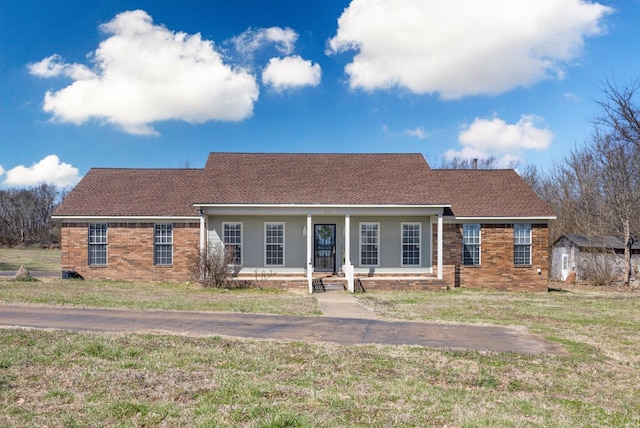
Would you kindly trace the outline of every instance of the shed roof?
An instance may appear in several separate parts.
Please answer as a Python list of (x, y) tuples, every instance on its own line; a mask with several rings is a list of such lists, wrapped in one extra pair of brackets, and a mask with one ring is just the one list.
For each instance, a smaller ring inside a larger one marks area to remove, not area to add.
[[(564, 234), (555, 241), (554, 246), (556, 246), (566, 240), (578, 247), (582, 249), (603, 249), (624, 250), (625, 244), (623, 240), (615, 236), (592, 236), (580, 234)], [(631, 247), (632, 250), (640, 250), (640, 242), (635, 242)]]

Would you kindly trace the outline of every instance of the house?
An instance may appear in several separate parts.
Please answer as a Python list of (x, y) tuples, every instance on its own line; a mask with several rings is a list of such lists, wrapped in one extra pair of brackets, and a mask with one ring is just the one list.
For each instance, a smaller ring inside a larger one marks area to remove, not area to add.
[(513, 170), (432, 170), (421, 154), (290, 154), (268, 153), (211, 153), (203, 169), (91, 169), (58, 207), (53, 216), (62, 222), (62, 267), (90, 279), (187, 281), (189, 260), (208, 245), (223, 244), (233, 251), (240, 278), (268, 277), (273, 286), (310, 287), (314, 276), (327, 275), (354, 291), (354, 282), (361, 281), (366, 288), (427, 288), (439, 285), (524, 290), (546, 290), (548, 275), (548, 222), (554, 218), (553, 212)]
[[(591, 236), (579, 234), (564, 234), (553, 243), (552, 258), (552, 266), (551, 279), (566, 281), (570, 274), (574, 272), (576, 281), (593, 280), (612, 280), (624, 278), (624, 256), (625, 244), (622, 239), (612, 236)], [(632, 243), (631, 248), (631, 259), (632, 273), (637, 273), (640, 262), (640, 243)]]

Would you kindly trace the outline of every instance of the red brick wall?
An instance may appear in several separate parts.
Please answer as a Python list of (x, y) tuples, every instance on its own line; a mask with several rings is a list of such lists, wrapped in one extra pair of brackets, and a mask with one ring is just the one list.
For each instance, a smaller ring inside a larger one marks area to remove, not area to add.
[(173, 223), (173, 266), (155, 266), (153, 262), (154, 246), (154, 223), (108, 223), (108, 233), (107, 266), (88, 266), (88, 223), (63, 223), (61, 233), (62, 237), (61, 250), (62, 270), (72, 270), (77, 272), (86, 279), (113, 280), (168, 281), (185, 281), (189, 279), (188, 270), (189, 260), (192, 255), (198, 252), (200, 227), (199, 223)]
[[(513, 224), (481, 224), (481, 266), (462, 266), (462, 224), (445, 224), (443, 228), (443, 272), (445, 282), (451, 285), (472, 288), (484, 288), (515, 291), (546, 291), (549, 273), (548, 228), (547, 224), (532, 224), (532, 251), (531, 266), (514, 266), (514, 259)], [(434, 224), (433, 234), (434, 250), (433, 260), (437, 261), (437, 230)]]

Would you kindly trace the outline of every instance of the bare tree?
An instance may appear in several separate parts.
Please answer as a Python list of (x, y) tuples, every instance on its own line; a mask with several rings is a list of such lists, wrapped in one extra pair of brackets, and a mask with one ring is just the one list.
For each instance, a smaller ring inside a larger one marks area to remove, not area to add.
[(0, 244), (23, 245), (34, 243), (46, 244), (56, 240), (55, 234), (56, 228), (50, 219), (53, 211), (61, 199), (62, 193), (53, 185), (44, 183), (36, 187), (25, 189), (14, 189), (0, 190)]
[(191, 279), (205, 287), (220, 288), (237, 288), (231, 279), (234, 273), (234, 253), (227, 247), (221, 244), (213, 244), (202, 250), (198, 249), (197, 253), (192, 256), (189, 263), (189, 274)]
[[(505, 167), (498, 166), (498, 160), (495, 156), (491, 156), (484, 158), (467, 158), (459, 156), (456, 156), (451, 158), (442, 160), (438, 163), (436, 168), (441, 169), (499, 169)], [(509, 162), (506, 168), (511, 169), (515, 169), (519, 166), (519, 162), (515, 160)]]

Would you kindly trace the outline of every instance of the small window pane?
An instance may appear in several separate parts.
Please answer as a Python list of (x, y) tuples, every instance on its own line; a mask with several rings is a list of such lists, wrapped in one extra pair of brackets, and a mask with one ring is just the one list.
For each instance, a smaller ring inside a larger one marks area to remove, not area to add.
[(233, 264), (240, 265), (242, 264), (242, 223), (223, 223), (223, 240), (227, 254), (231, 255)]
[(172, 265), (172, 256), (173, 228), (171, 224), (156, 224), (154, 230), (154, 265)]
[(514, 224), (514, 264), (520, 266), (527, 266), (531, 265), (531, 224)]
[(284, 266), (284, 223), (267, 223), (265, 226), (265, 264), (269, 266)]
[(88, 240), (89, 244), (88, 253), (88, 265), (107, 265), (107, 224), (89, 224)]
[(420, 266), (421, 230), (421, 223), (402, 223), (402, 266)]
[(463, 224), (463, 265), (480, 265), (480, 244), (481, 242), (480, 237), (481, 229), (480, 224)]
[(377, 266), (379, 263), (378, 251), (379, 253), (379, 235), (378, 237), (379, 225), (376, 223), (360, 223), (360, 264), (363, 266)]

